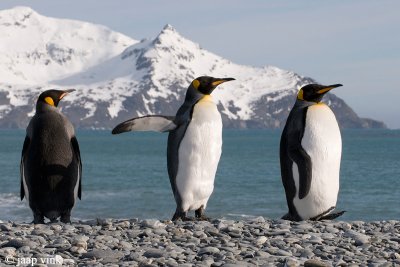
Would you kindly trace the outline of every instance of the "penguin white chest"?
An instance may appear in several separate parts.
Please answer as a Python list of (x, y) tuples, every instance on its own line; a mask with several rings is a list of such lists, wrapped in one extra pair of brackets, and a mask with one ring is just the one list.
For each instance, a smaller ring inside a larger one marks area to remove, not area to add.
[(179, 151), (179, 165), (176, 179), (176, 183), (182, 202), (182, 207), (184, 211), (195, 210), (202, 206), (205, 208), (209, 198), (213, 191), (215, 175), (220, 158), (222, 146), (222, 123), (221, 116), (215, 104), (212, 100), (211, 96), (205, 96), (195, 105), (193, 110), (192, 119), (180, 144)]
[[(298, 199), (298, 190), (294, 201), (297, 211), (302, 218), (310, 218), (319, 215), (332, 207), (336, 206), (337, 199), (339, 188), (339, 178), (341, 155), (342, 143), (340, 131), (336, 118), (330, 108), (324, 104), (317, 104), (308, 108), (306, 117), (304, 133), (301, 144), (303, 148), (311, 158), (312, 168), (312, 177), (310, 190), (307, 196), (302, 199)], [(299, 188), (299, 179), (297, 166), (294, 162), (293, 171), (296, 188)]]

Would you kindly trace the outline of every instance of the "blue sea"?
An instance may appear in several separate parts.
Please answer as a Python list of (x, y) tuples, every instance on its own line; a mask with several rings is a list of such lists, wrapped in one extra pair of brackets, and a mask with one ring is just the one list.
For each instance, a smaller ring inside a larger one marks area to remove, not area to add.
[[(147, 218), (170, 219), (175, 211), (175, 204), (167, 174), (166, 157), (167, 134), (145, 132), (139, 133), (127, 133), (114, 136), (108, 131), (77, 131), (77, 137), (80, 144), (83, 166), (83, 187), (82, 200), (78, 202), (72, 212), (73, 220), (100, 218)], [(209, 201), (206, 213), (209, 217), (218, 218), (240, 219), (244, 217), (263, 216), (270, 218), (279, 218), (287, 212), (286, 202), (280, 176), (279, 157), (279, 148), (280, 130), (225, 130), (223, 137), (223, 150), (217, 173), (214, 192)], [(341, 169), (340, 191), (337, 205), (338, 209), (347, 211), (340, 219), (349, 221), (356, 220), (370, 221), (395, 219), (400, 221), (400, 130), (342, 130), (343, 150)], [(25, 134), (24, 130), (0, 130), (0, 220), (8, 220), (30, 222), (33, 216), (25, 200), (19, 201), (20, 182), (19, 169), (20, 156)]]

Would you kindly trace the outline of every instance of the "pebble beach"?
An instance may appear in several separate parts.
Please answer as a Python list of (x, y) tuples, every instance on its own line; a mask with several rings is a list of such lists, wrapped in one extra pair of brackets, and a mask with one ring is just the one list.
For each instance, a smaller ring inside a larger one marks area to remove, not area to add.
[(124, 220), (102, 219), (74, 222), (70, 224), (57, 223), (51, 224), (39, 224), (19, 223), (0, 221), (0, 266), (149, 266), (321, 266), (400, 266), (400, 222), (395, 220), (371, 222), (355, 221), (351, 222), (335, 221), (309, 222), (311, 221), (295, 222), (280, 220), (273, 220), (260, 217), (247, 220), (238, 221), (217, 219), (210, 221), (179, 222), (161, 221), (153, 219), (148, 220), (128, 219)]

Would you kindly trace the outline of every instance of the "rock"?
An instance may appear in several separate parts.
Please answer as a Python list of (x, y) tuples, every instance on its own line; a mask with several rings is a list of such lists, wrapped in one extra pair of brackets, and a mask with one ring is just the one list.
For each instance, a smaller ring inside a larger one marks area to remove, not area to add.
[(148, 220), (143, 220), (142, 223), (142, 227), (146, 227), (154, 229), (158, 228), (165, 227), (165, 224), (160, 222), (159, 220), (151, 219), (146, 219)]
[(256, 245), (260, 246), (264, 244), (268, 239), (268, 238), (264, 236), (261, 236), (257, 238), (254, 242)]
[[(72, 245), (79, 248), (79, 247), (85, 249), (83, 250), (87, 250), (88, 247), (87, 242), (89, 239), (89, 237), (85, 236), (78, 235), (80, 236), (75, 236), (72, 240)], [(82, 251), (81, 249), (80, 251)]]
[(62, 230), (63, 228), (61, 225), (57, 224), (52, 224), (50, 227), (51, 230), (58, 232)]
[(54, 231), (49, 229), (36, 229), (32, 231), (32, 235), (45, 236), (50, 236), (54, 235)]
[(97, 224), (103, 226), (109, 226), (113, 225), (113, 223), (112, 219), (108, 218), (102, 219), (104, 218), (97, 218)]
[(297, 262), (298, 261), (292, 258), (288, 258), (285, 260), (284, 267), (298, 267), (299, 265), (299, 263)]
[(82, 257), (83, 258), (87, 258), (98, 259), (96, 260), (103, 259), (99, 261), (104, 264), (107, 263), (118, 263), (120, 260), (124, 255), (122, 252), (118, 251), (106, 250), (101, 250), (95, 249), (91, 251), (83, 254)]
[(326, 231), (332, 234), (335, 234), (339, 232), (339, 230), (333, 227), (329, 226), (328, 225), (325, 229)]
[(247, 267), (250, 265), (246, 263), (241, 262), (243, 263), (228, 263), (221, 266), (223, 267)]
[(89, 239), (89, 237), (84, 235), (77, 235), (73, 237), (72, 242), (72, 243), (82, 241), (87, 242)]
[(2, 247), (4, 248), (0, 248), (0, 255), (2, 255), (4, 257), (12, 257), (16, 255), (16, 249), (13, 247)]
[(28, 240), (25, 240), (13, 239), (8, 242), (2, 245), (2, 247), (12, 247), (17, 249), (21, 247), (26, 246), (32, 249), (36, 248), (38, 245), (38, 244), (32, 241)]
[(290, 252), (280, 249), (276, 251), (275, 254), (281, 256), (292, 256), (292, 254)]
[(264, 223), (266, 222), (264, 217), (260, 216), (258, 217), (252, 218), (248, 220), (248, 222), (255, 223)]
[(6, 224), (0, 224), (0, 230), (3, 231), (8, 231), (6, 232), (11, 231), (12, 231), (12, 227), (10, 225)]
[(166, 257), (166, 253), (164, 251), (157, 249), (149, 249), (142, 255), (145, 256), (147, 258), (157, 258)]
[(131, 224), (131, 222), (127, 221), (122, 221), (117, 223), (116, 222), (115, 226), (118, 227), (125, 229), (129, 228)]
[(318, 260), (310, 259), (312, 260), (308, 260), (304, 263), (304, 267), (330, 267), (330, 265), (324, 262)]
[(312, 250), (308, 249), (304, 249), (300, 252), (301, 254), (299, 255), (303, 258), (310, 258), (314, 256), (314, 254)]
[(370, 237), (364, 234), (360, 233), (357, 232), (352, 230), (347, 230), (344, 235), (345, 237), (349, 237), (353, 239), (354, 239), (356, 247), (357, 246), (361, 246), (367, 243), (369, 243)]
[(14, 259), (25, 257), (52, 257), (59, 254), (64, 260), (63, 265), (68, 266), (218, 266), (290, 266), (329, 266), (387, 266), (400, 265), (400, 222), (337, 222), (333, 221), (313, 222), (294, 222), (264, 219), (260, 218), (254, 221), (213, 220), (212, 222), (183, 222), (173, 223), (169, 221), (148, 220), (138, 221), (105, 219), (102, 224), (82, 222), (78, 224), (57, 224), (37, 225), (6, 222), (4, 230), (0, 232), (0, 262), (8, 256)]
[(73, 246), (83, 248), (85, 250), (87, 250), (87, 242), (83, 241), (77, 241), (73, 243)]
[(31, 250), (32, 249), (28, 246), (23, 246), (17, 249), (19, 253), (20, 252), (25, 253), (25, 254), (30, 252)]
[(119, 243), (120, 247), (126, 250), (132, 250), (133, 248), (132, 244), (128, 242), (124, 241), (120, 241)]
[(47, 245), (47, 247), (54, 248), (60, 248), (67, 249), (71, 247), (71, 245), (67, 239), (63, 238), (60, 237), (53, 241), (53, 243), (49, 245)]
[(63, 258), (63, 265), (66, 266), (76, 266), (76, 262), (72, 259), (67, 259)]
[(71, 232), (76, 230), (76, 228), (72, 225), (68, 224), (64, 224), (63, 227), (64, 231), (71, 231)]
[(82, 254), (87, 252), (87, 250), (83, 247), (74, 246), (70, 248), (70, 251), (73, 253)]
[(204, 247), (206, 248), (201, 248), (198, 253), (199, 257), (200, 256), (204, 254), (209, 254), (211, 255), (220, 253), (220, 250), (218, 248), (214, 247)]

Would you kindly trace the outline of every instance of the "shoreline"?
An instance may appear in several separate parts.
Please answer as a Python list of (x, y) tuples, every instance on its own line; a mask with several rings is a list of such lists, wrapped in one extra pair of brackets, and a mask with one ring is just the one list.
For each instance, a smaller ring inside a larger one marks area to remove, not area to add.
[(24, 223), (4, 222), (0, 221), (0, 266), (9, 265), (30, 266), (35, 264), (56, 264), (52, 266), (80, 266), (231, 266), (254, 266), (258, 265), (271, 266), (393, 266), (400, 265), (400, 221), (395, 220), (367, 222), (355, 221), (290, 222), (283, 220), (273, 220), (261, 217), (239, 221), (215, 219), (210, 222), (181, 222), (161, 221), (154, 219), (143, 220), (135, 219), (100, 219), (74, 222), (70, 224), (59, 223), (39, 225)]

